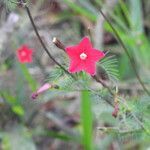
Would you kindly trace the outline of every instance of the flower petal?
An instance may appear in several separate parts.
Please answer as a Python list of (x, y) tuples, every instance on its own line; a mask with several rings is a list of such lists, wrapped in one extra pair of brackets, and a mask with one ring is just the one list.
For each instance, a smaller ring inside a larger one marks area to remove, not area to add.
[(66, 53), (67, 53), (70, 59), (79, 59), (78, 53), (77, 52), (78, 46), (69, 46), (64, 49), (66, 49)]
[(92, 76), (96, 74), (96, 63), (93, 61), (90, 60), (86, 61), (86, 64), (84, 70), (91, 75), (92, 75)]
[(72, 60), (70, 61), (69, 72), (72, 73), (79, 72), (83, 70), (84, 69), (84, 65), (82, 61), (78, 61)]
[(32, 58), (33, 57), (29, 56), (28, 57), (26, 60), (26, 62), (31, 63), (32, 62)]
[(103, 58), (105, 56), (104, 52), (101, 51), (96, 49), (92, 49), (90, 52), (89, 57), (90, 60), (96, 62)]
[(92, 43), (91, 43), (89, 38), (88, 37), (84, 37), (80, 42), (78, 46), (80, 50), (82, 50), (83, 53), (85, 51), (92, 48)]

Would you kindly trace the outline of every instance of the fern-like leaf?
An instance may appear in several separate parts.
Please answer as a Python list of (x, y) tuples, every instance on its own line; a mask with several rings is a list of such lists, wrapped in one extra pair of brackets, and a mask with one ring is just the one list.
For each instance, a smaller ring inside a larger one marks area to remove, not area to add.
[(17, 5), (18, 1), (16, 0), (1, 0), (1, 3), (3, 3), (8, 11), (10, 10), (11, 11), (15, 9)]
[(59, 67), (54, 68), (52, 71), (51, 70), (49, 77), (45, 80), (47, 81), (51, 81), (55, 82), (57, 80), (61, 77), (64, 76), (64, 71)]
[[(10, 11), (14, 10), (17, 6), (18, 5), (20, 5), (20, 2), (17, 0), (0, 0), (0, 3), (4, 4), (4, 5), (8, 11)], [(29, 0), (26, 0), (26, 3), (24, 4), (28, 4)]]
[(99, 64), (97, 65), (103, 69), (103, 72), (104, 70), (107, 77), (108, 75), (108, 79), (113, 82), (116, 82), (117, 81), (119, 77), (119, 73), (117, 67), (118, 67), (117, 62), (118, 64), (117, 58), (116, 60), (115, 56), (108, 56), (106, 57), (99, 62), (101, 63), (97, 63)]

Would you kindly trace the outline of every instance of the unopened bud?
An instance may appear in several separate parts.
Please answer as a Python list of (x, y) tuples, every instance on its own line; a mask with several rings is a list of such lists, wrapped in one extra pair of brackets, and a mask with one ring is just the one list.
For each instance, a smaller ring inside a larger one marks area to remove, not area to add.
[(115, 104), (115, 107), (113, 113), (112, 111), (112, 116), (116, 118), (118, 116), (119, 108), (118, 104)]
[(39, 95), (35, 92), (34, 94), (33, 92), (31, 98), (34, 99), (36, 99), (38, 96)]
[(53, 43), (59, 48), (65, 51), (65, 47), (55, 36), (53, 39)]
[(48, 90), (53, 88), (57, 89), (60, 87), (58, 85), (54, 85), (47, 83), (44, 84), (44, 85), (39, 88), (36, 92), (32, 93), (32, 97), (31, 95), (32, 99), (36, 99), (38, 96), (39, 95)]

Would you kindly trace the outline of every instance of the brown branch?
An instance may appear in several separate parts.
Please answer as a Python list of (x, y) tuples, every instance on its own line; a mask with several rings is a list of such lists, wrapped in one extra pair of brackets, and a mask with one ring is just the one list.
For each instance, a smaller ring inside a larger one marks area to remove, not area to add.
[[(36, 34), (36, 35), (38, 38), (44, 50), (47, 54), (52, 61), (53, 59), (53, 62), (59, 66), (63, 71), (64, 69), (64, 73), (65, 72), (73, 78), (75, 77), (67, 71), (60, 63), (56, 61), (47, 48), (44, 43), (43, 40), (42, 40), (40, 35), (35, 24), (32, 16), (30, 10), (26, 4), (25, 7), (25, 8), (31, 23)], [(25, 4), (24, 0), (23, 1)]]
[(92, 76), (93, 79), (99, 83), (104, 87), (107, 88), (107, 89), (112, 96), (114, 96), (114, 94), (110, 88), (110, 87), (107, 86), (102, 80), (97, 78), (97, 76), (93, 75), (95, 76)]

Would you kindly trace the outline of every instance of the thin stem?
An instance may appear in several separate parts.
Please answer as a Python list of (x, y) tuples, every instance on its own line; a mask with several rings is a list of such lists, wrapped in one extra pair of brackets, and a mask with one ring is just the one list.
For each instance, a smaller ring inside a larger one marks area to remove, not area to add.
[(33, 18), (29, 9), (26, 4), (25, 7), (27, 13), (32, 25), (37, 37), (38, 37), (39, 40), (43, 48), (49, 57), (49, 58), (53, 60), (53, 62), (59, 66), (63, 71), (64, 69), (64, 73), (65, 72), (73, 78), (75, 77), (67, 71), (60, 63), (56, 61), (52, 55), (50, 53), (44, 43), (40, 36), (36, 26), (34, 22)]
[(92, 32), (90, 27), (88, 27), (87, 30), (87, 32), (90, 38), (92, 43), (93, 43), (93, 41)]
[(150, 96), (150, 92), (148, 90), (145, 86), (142, 80), (139, 75), (137, 70), (136, 67), (135, 63), (133, 59), (133, 56), (131, 57), (128, 51), (128, 50), (120, 37), (118, 33), (114, 27), (111, 23), (111, 22), (106, 16), (103, 12), (101, 8), (100, 10), (99, 10), (101, 14), (108, 23), (112, 29), (117, 38), (123, 49), (128, 57), (132, 67), (138, 80), (142, 87), (145, 92)]
[(101, 93), (100, 95), (98, 91), (98, 93), (93, 90), (94, 89), (89, 89), (89, 91), (90, 91), (99, 97), (107, 102), (110, 106), (114, 107), (114, 106), (110, 101), (110, 100), (106, 99), (108, 98), (102, 97)]
[(107, 89), (112, 96), (114, 96), (114, 94), (110, 88), (111, 87), (109, 87), (101, 80), (96, 77), (98, 76), (92, 76), (93, 79), (99, 83), (104, 87), (107, 88)]
[(122, 130), (117, 127), (97, 127), (97, 129), (101, 131), (109, 133), (108, 132), (110, 133), (113, 132), (121, 134), (127, 134), (132, 133), (141, 132), (142, 129), (140, 128), (141, 129), (129, 130)]

